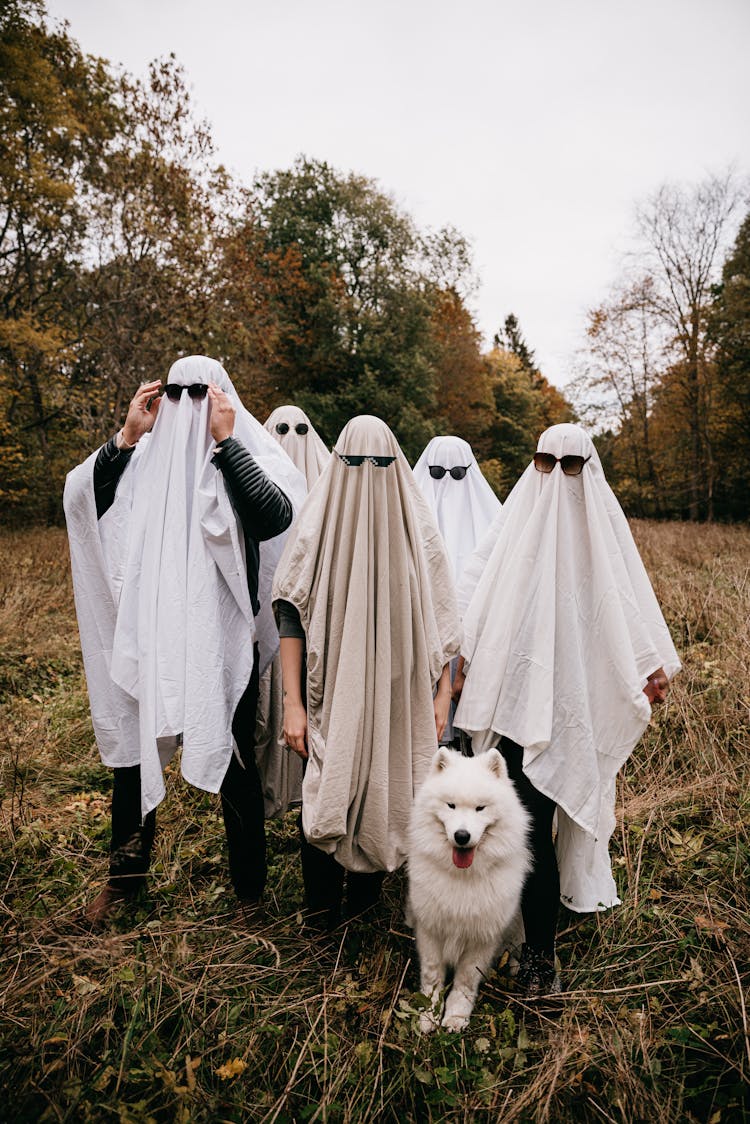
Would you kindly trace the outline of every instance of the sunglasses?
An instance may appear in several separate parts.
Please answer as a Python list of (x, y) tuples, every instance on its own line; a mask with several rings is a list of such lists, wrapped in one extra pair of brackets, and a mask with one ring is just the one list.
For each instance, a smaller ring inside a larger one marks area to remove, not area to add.
[(192, 384), (187, 386), (175, 384), (166, 384), (164, 391), (169, 400), (173, 402), (178, 402), (182, 395), (183, 390), (187, 391), (189, 397), (193, 400), (201, 400), (206, 397), (208, 390), (208, 384)]
[(576, 476), (581, 474), (584, 465), (591, 458), (578, 455), (565, 455), (559, 458), (550, 453), (536, 451), (532, 460), (537, 471), (547, 474), (552, 472), (559, 461), (564, 474), (570, 476)]
[[(285, 422), (278, 422), (275, 427), (277, 433), (284, 435), (288, 433), (290, 429), (289, 423)], [(308, 432), (309, 428), (307, 423), (300, 422), (294, 425), (295, 432), (300, 435), (304, 435)]]
[(439, 465), (429, 465), (429, 470), (430, 476), (435, 479), (442, 479), (448, 472), (454, 480), (460, 480), (464, 478), (470, 466), (455, 466), (449, 469)]
[(394, 456), (362, 455), (356, 455), (342, 454), (334, 450), (341, 461), (346, 465), (352, 467), (358, 467), (362, 465), (364, 461), (368, 461), (377, 467), (387, 467), (397, 458)]

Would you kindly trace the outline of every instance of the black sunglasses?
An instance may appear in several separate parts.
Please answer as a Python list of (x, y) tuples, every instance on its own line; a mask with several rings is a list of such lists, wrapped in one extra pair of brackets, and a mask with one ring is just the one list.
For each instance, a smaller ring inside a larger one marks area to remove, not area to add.
[(362, 465), (364, 461), (370, 461), (375, 467), (386, 467), (392, 463), (396, 458), (395, 456), (361, 455), (352, 455), (340, 453), (335, 449), (336, 454), (345, 465), (352, 467), (358, 467)]
[[(290, 431), (290, 425), (286, 422), (278, 422), (275, 427), (277, 433), (284, 435)], [(308, 423), (301, 422), (294, 425), (294, 429), (297, 434), (304, 435), (308, 432), (309, 428)]]
[(167, 384), (164, 389), (166, 395), (170, 401), (175, 402), (179, 401), (182, 395), (183, 390), (187, 391), (189, 397), (194, 400), (201, 400), (206, 397), (208, 390), (208, 384), (192, 384), (187, 386), (176, 384)]
[(429, 470), (430, 476), (435, 479), (442, 479), (448, 472), (454, 480), (460, 480), (464, 478), (470, 466), (455, 466), (449, 469), (439, 465), (429, 465)]
[(570, 476), (576, 476), (581, 474), (584, 465), (591, 458), (578, 455), (565, 455), (559, 458), (550, 453), (536, 451), (532, 460), (537, 471), (547, 474), (552, 472), (559, 461), (564, 474)]

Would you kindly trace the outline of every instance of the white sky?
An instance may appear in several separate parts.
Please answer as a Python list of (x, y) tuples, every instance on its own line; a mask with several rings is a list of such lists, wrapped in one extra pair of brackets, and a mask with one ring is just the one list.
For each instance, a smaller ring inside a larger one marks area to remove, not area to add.
[(472, 306), (487, 339), (513, 310), (546, 375), (563, 384), (584, 331), (586, 310), (602, 300), (628, 242), (635, 202), (667, 180), (696, 180), (734, 164), (743, 175), (750, 171), (750, 0), (368, 0), (48, 0), (50, 15), (66, 18), (83, 49), (143, 74), (150, 59), (174, 52), (185, 67), (199, 113), (210, 120), (221, 160), (248, 183), (256, 171), (287, 167), (300, 152), (375, 178), (424, 226), (454, 225), (470, 239), (481, 286)]

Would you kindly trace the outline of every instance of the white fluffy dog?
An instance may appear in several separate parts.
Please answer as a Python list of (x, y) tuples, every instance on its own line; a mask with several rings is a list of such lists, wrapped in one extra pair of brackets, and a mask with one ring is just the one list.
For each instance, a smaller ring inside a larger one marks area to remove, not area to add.
[(434, 756), (430, 770), (415, 799), (410, 825), (408, 866), (409, 880), (408, 919), (414, 928), (421, 969), (421, 991), (432, 1000), (433, 1009), (420, 1017), (420, 1029), (426, 1032), (437, 1027), (437, 1005), (449, 968), (453, 968), (453, 982), (446, 1001), (441, 1025), (453, 1031), (468, 1025), (481, 979), (486, 974), (501, 946), (503, 935), (519, 910), (521, 893), (530, 862), (527, 845), (528, 817), (517, 795), (500, 752), (496, 748), (475, 757), (467, 757), (443, 747)]

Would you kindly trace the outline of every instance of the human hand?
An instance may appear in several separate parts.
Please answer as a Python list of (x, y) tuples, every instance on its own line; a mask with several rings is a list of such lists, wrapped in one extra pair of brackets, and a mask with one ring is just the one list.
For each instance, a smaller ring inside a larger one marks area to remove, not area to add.
[(161, 401), (158, 391), (161, 385), (161, 380), (156, 380), (141, 384), (131, 401), (122, 431), (123, 440), (128, 445), (135, 445), (143, 434), (150, 431), (154, 425)]
[(210, 433), (217, 443), (233, 435), (236, 411), (228, 395), (213, 383), (208, 383), (208, 394), (210, 406)]
[(665, 701), (669, 688), (669, 683), (663, 668), (659, 668), (649, 676), (644, 692), (651, 704), (660, 703)]
[(283, 711), (283, 731), (285, 740), (289, 748), (299, 755), (303, 759), (308, 759), (307, 744), (307, 715), (303, 703), (293, 703), (285, 701)]
[(434, 697), (433, 705), (437, 738), (438, 743), (443, 735), (447, 726), (450, 709), (450, 694), (446, 692), (442, 692), (438, 691)]

